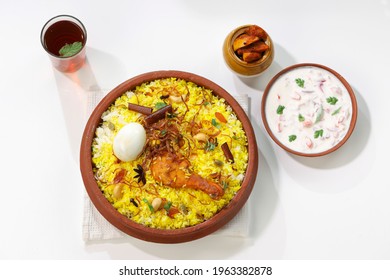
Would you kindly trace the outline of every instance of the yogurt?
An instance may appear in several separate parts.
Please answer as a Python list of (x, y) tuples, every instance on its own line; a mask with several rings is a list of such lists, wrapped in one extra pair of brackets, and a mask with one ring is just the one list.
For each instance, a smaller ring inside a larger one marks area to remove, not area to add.
[(269, 90), (265, 105), (265, 112), (268, 125), (274, 136), (285, 146), (297, 152), (308, 154), (314, 154), (323, 152), (330, 149), (335, 146), (344, 138), (347, 133), (351, 123), (352, 109), (352, 103), (350, 95), (347, 89), (339, 79), (332, 73), (322, 68), (314, 66), (302, 66), (291, 70), (278, 77)]

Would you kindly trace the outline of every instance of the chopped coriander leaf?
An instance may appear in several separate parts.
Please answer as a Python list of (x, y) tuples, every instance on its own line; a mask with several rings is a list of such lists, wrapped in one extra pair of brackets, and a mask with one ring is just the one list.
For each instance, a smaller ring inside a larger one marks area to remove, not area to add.
[(299, 87), (303, 88), (304, 86), (305, 81), (303, 79), (299, 78), (298, 78), (296, 79), (295, 80), (296, 83)]
[(334, 115), (338, 114), (340, 112), (341, 108), (340, 106), (338, 109), (337, 108), (334, 112), (333, 111), (331, 115), (333, 116)]
[(63, 57), (69, 57), (74, 55), (78, 53), (82, 48), (82, 43), (80, 42), (75, 42), (71, 44), (65, 44), (59, 51), (60, 56)]
[(283, 114), (283, 112), (285, 108), (285, 106), (279, 105), (276, 111), (278, 115), (279, 113), (279, 115)]
[(326, 99), (327, 103), (329, 103), (331, 105), (335, 105), (337, 103), (338, 99), (335, 97), (329, 97)]
[(158, 110), (166, 106), (167, 106), (167, 104), (163, 102), (158, 102), (155, 104), (155, 108)]
[(297, 138), (297, 136), (295, 135), (290, 135), (289, 138), (289, 142), (292, 142), (296, 140)]
[(298, 117), (299, 122), (301, 122), (305, 121), (305, 117), (303, 115), (299, 114)]
[(323, 135), (323, 129), (321, 129), (314, 132), (314, 138), (317, 139), (318, 137), (322, 137)]

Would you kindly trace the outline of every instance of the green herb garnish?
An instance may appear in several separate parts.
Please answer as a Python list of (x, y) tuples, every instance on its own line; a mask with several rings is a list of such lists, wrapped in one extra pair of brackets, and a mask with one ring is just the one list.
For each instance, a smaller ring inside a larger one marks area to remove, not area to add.
[(173, 202), (169, 201), (164, 205), (164, 209), (167, 211), (169, 211), (170, 207), (171, 209), (172, 204), (172, 203)]
[(212, 142), (208, 141), (207, 141), (205, 145), (205, 151), (212, 151), (216, 148), (216, 144)]
[(216, 121), (217, 120), (213, 118), (212, 121), (212, 125), (218, 129), (221, 129), (221, 124), (220, 124)]
[(332, 105), (335, 105), (337, 103), (338, 99), (335, 97), (329, 97), (326, 99), (327, 103), (328, 103)]
[(163, 102), (158, 102), (155, 104), (155, 108), (158, 110), (164, 108), (166, 105), (167, 107), (167, 104)]
[(303, 79), (299, 78), (298, 78), (296, 79), (295, 80), (296, 83), (299, 87), (303, 88), (304, 86), (305, 81)]
[(323, 129), (319, 129), (321, 130), (316, 130), (314, 133), (314, 138), (317, 139), (318, 137), (322, 137), (323, 135)]
[(337, 109), (331, 114), (332, 116), (338, 114), (340, 112), (341, 108), (340, 106), (338, 109)]
[(78, 53), (82, 48), (82, 43), (80, 42), (75, 42), (71, 44), (65, 44), (59, 51), (60, 56), (63, 57), (69, 57), (74, 55)]
[(279, 115), (283, 114), (283, 112), (285, 108), (285, 106), (279, 105), (276, 111), (278, 115), (279, 113)]
[(289, 138), (289, 142), (292, 142), (296, 140), (297, 138), (297, 136), (295, 135), (290, 135)]
[(143, 200), (148, 206), (151, 212), (154, 212), (154, 208), (153, 207), (146, 198), (143, 198)]
[(222, 185), (224, 190), (226, 190), (228, 187), (228, 183), (226, 181), (222, 181)]
[(315, 123), (318, 123), (323, 117), (324, 111), (322, 105), (321, 105), (320, 109), (316, 117)]
[(303, 115), (299, 114), (298, 117), (299, 122), (301, 122), (305, 121), (305, 119)]

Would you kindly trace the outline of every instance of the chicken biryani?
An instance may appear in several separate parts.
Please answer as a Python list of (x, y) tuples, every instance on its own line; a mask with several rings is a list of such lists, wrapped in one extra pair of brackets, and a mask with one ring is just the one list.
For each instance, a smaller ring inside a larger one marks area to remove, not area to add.
[(117, 211), (133, 221), (149, 227), (161, 229), (175, 229), (193, 226), (211, 218), (229, 203), (241, 187), (248, 164), (247, 136), (239, 119), (224, 99), (213, 94), (211, 90), (182, 79), (174, 78), (164, 78), (141, 84), (134, 89), (124, 93), (103, 113), (92, 144), (92, 158), (94, 174), (98, 185), (104, 195)]

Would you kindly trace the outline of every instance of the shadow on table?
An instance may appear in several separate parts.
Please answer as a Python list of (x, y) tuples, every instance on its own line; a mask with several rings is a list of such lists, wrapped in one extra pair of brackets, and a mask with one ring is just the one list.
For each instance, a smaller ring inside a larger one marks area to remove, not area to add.
[(354, 131), (348, 140), (341, 148), (333, 153), (323, 157), (313, 158), (309, 158), (294, 156), (292, 156), (294, 159), (306, 165), (314, 168), (327, 169), (332, 169), (338, 167), (343, 166), (353, 161), (363, 151), (367, 144), (370, 136), (371, 130), (371, 122), (370, 113), (367, 104), (358, 91), (355, 88), (354, 90), (357, 101), (358, 107), (358, 113), (356, 125)]
[[(88, 48), (86, 61), (84, 66), (76, 72), (70, 73), (63, 73), (53, 68), (54, 75), (56, 82), (64, 116), (64, 120), (66, 124), (69, 141), (74, 160), (79, 161), (79, 151), (81, 139), (87, 118), (87, 102), (88, 92), (97, 92), (102, 91), (95, 75), (96, 69), (101, 76), (112, 75), (117, 72), (123, 70), (121, 63), (115, 57), (95, 49)], [(96, 60), (100, 64), (95, 67), (91, 67), (91, 60)]]
[[(290, 154), (280, 149), (276, 150), (278, 160), (280, 164), (287, 173), (302, 186), (315, 192), (336, 193), (352, 188), (358, 184), (372, 167), (375, 155), (374, 151), (369, 150), (368, 142), (371, 134), (371, 121), (370, 112), (367, 104), (358, 90), (354, 88), (354, 92), (358, 103), (358, 117), (354, 132), (346, 143), (336, 151), (326, 156), (315, 158), (302, 157)], [(270, 79), (284, 68), (297, 63), (292, 56), (284, 48), (279, 45), (275, 44), (275, 60), (269, 69), (264, 73), (258, 77), (246, 78), (239, 78), (240, 81), (250, 88), (257, 92), (263, 93)], [(366, 160), (362, 161), (356, 161), (364, 151)], [(256, 98), (261, 99), (261, 96), (254, 95)]]
[[(253, 248), (256, 243), (256, 258), (261, 259), (281, 259), (285, 250), (286, 236), (285, 226), (283, 219), (273, 220), (276, 208), (279, 201), (278, 194), (279, 177), (278, 164), (270, 142), (267, 137), (257, 124), (254, 127), (258, 146), (259, 160), (259, 165), (256, 182), (250, 198), (250, 223), (249, 227), (250, 229), (248, 237), (231, 237), (217, 234), (213, 234), (197, 240), (189, 242), (177, 244), (160, 244), (147, 242), (130, 237), (105, 241), (93, 241), (87, 243), (86, 248), (89, 252), (105, 252), (113, 259), (127, 259), (132, 258), (137, 259), (137, 255), (130, 252), (136, 248), (152, 258), (165, 259), (229, 259), (238, 256), (242, 259), (250, 258), (254, 257)], [(269, 234), (268, 228), (272, 222), (278, 227), (278, 234)], [(248, 255), (245, 255), (244, 251), (249, 251)]]
[[(109, 255), (111, 259), (139, 259), (139, 254), (134, 252), (134, 248), (136, 248), (152, 258), (161, 259), (177, 259), (188, 260), (205, 259), (216, 260), (231, 259), (238, 255), (240, 259), (278, 259), (282, 258), (285, 247), (286, 239), (284, 229), (285, 225), (281, 225), (281, 229), (277, 235), (272, 235), (266, 234), (265, 238), (260, 238), (267, 229), (272, 220), (278, 200), (277, 190), (275, 178), (278, 178), (277, 172), (272, 171), (263, 154), (259, 150), (259, 166), (256, 183), (250, 198), (250, 231), (248, 237), (232, 237), (214, 234), (205, 237), (194, 241), (176, 244), (163, 244), (147, 242), (127, 236), (123, 238), (117, 239), (94, 241), (86, 243), (86, 250), (92, 253), (99, 253), (103, 252)], [(260, 245), (256, 245), (258, 251), (255, 255), (252, 248), (261, 239)], [(245, 256), (242, 252), (246, 250), (250, 251), (250, 255)]]
[[(313, 158), (302, 157), (290, 154), (284, 158), (281, 162), (286, 171), (301, 185), (315, 192), (336, 193), (350, 189), (356, 186), (369, 172), (373, 164), (375, 153), (369, 149), (372, 147), (367, 145), (371, 134), (371, 119), (369, 110), (367, 104), (358, 91), (354, 89), (358, 105), (358, 116), (356, 125), (354, 131), (346, 143), (336, 151), (326, 156)], [(365, 153), (364, 160), (357, 161), (363, 152)]]
[[(130, 237), (107, 240), (91, 241), (86, 243), (86, 250), (92, 253), (106, 253), (113, 259), (137, 259), (137, 255), (133, 254), (136, 249), (153, 258), (170, 259), (225, 259), (234, 258), (235, 255), (241, 255), (244, 250), (253, 251), (249, 248), (254, 247), (254, 243), (258, 243), (260, 238), (271, 222), (278, 202), (277, 185), (278, 171), (276, 158), (272, 150), (270, 143), (267, 139), (266, 135), (261, 130), (259, 125), (255, 125), (254, 129), (258, 141), (259, 163), (256, 182), (250, 198), (250, 229), (249, 236), (245, 238), (241, 237), (232, 237), (215, 234), (190, 242), (175, 244), (160, 244), (147, 242)], [(101, 89), (97, 81), (89, 63), (87, 63), (82, 72), (77, 74), (76, 76), (64, 75), (58, 78), (57, 82), (60, 94), (64, 98), (69, 92), (68, 88), (70, 79), (73, 83), (73, 90), (77, 84), (81, 92)], [(277, 237), (268, 235), (265, 240), (261, 240), (260, 249), (262, 245), (268, 248), (258, 252), (258, 258), (266, 259), (273, 258), (281, 258), (284, 251), (285, 241), (285, 234), (283, 230)], [(72, 118), (71, 124), (77, 121), (74, 116), (70, 116), (72, 113), (71, 106), (65, 106), (64, 110), (65, 118)], [(280, 67), (276, 65), (270, 70), (277, 71)], [(262, 83), (254, 85), (262, 87)], [(253, 258), (253, 252), (248, 258)], [(269, 244), (273, 244), (270, 251)], [(79, 143), (77, 140), (77, 150)]]
[[(267, 159), (271, 161), (269, 164), (261, 149), (266, 149), (272, 152), (269, 141), (264, 141), (265, 137), (258, 127), (255, 132), (258, 137), (259, 166), (255, 185), (250, 198), (250, 229), (249, 236), (245, 238), (239, 237), (230, 237), (213, 235), (188, 243), (169, 245), (152, 245), (145, 243), (135, 243), (134, 245), (147, 253), (159, 258), (168, 259), (227, 259), (234, 258), (235, 255), (240, 255), (240, 259), (253, 258), (253, 251), (249, 249), (259, 242), (260, 238), (271, 222), (278, 202), (277, 185), (278, 172), (277, 168), (271, 168), (276, 162), (276, 158), (268, 153)], [(257, 247), (256, 258), (260, 259), (281, 258), (283, 255), (285, 244), (285, 231), (281, 231), (281, 234), (276, 236), (268, 236), (263, 239)], [(242, 252), (246, 250), (252, 251), (250, 256), (242, 256)], [(272, 244), (272, 251), (268, 249), (271, 242)], [(262, 246), (267, 247), (267, 249), (261, 250)]]
[(258, 76), (250, 77), (239, 77), (242, 83), (246, 84), (249, 87), (262, 92), (264, 91), (267, 85), (272, 78), (283, 69), (296, 63), (295, 59), (291, 55), (290, 53), (277, 43), (274, 43), (275, 51), (275, 55), (274, 60), (270, 67), (264, 72)]

